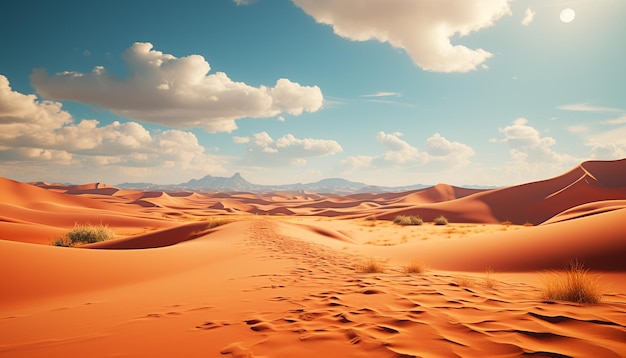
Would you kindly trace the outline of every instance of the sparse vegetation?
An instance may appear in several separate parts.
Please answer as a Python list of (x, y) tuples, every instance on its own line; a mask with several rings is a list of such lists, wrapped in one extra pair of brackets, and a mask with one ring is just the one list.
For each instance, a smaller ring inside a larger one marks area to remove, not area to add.
[(573, 260), (567, 269), (554, 272), (544, 278), (543, 286), (541, 290), (542, 298), (551, 301), (566, 301), (578, 303), (584, 303), (593, 304), (601, 302), (602, 294), (599, 289), (597, 278), (590, 276), (583, 263)]
[(423, 219), (421, 217), (413, 215), (414, 216), (399, 215), (394, 218), (393, 222), (396, 224), (405, 226), (410, 225), (415, 225), (415, 226), (424, 224), (423, 223)]
[(370, 258), (364, 262), (357, 264), (356, 268), (357, 272), (362, 273), (383, 273), (385, 270), (384, 265), (372, 258)]
[(56, 246), (71, 247), (76, 245), (94, 243), (109, 240), (114, 238), (114, 232), (105, 225), (75, 224), (74, 228), (67, 232), (65, 236), (59, 237), (53, 240), (52, 245)]
[(492, 288), (495, 286), (496, 282), (496, 281), (493, 277), (493, 276), (495, 272), (490, 266), (485, 272), (484, 285), (487, 288)]
[(53, 240), (52, 243), (53, 246), (65, 247), (69, 247), (73, 246), (69, 239), (65, 236), (61, 236), (63, 237), (58, 237)]
[(474, 280), (468, 277), (462, 276), (460, 276), (455, 278), (454, 282), (457, 286), (462, 287), (472, 287), (474, 284)]
[(423, 263), (419, 262), (411, 262), (404, 267), (404, 271), (409, 274), (412, 273), (421, 274), (425, 272), (426, 271), (426, 267)]
[(433, 222), (434, 222), (435, 225), (446, 225), (448, 224), (448, 220), (445, 216), (441, 215), (439, 215), (439, 216), (435, 218)]

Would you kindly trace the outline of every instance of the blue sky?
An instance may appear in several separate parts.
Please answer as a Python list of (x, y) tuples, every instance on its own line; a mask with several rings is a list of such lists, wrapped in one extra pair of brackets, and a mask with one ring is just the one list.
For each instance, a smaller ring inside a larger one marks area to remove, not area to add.
[[(175, 4), (164, 1), (8, 1), (0, 3), (0, 176), (22, 181), (179, 183), (206, 175), (229, 176), (237, 172), (256, 184), (280, 184), (340, 177), (375, 185), (394, 185), (447, 183), (457, 185), (510, 185), (555, 176), (585, 160), (626, 158), (626, 40), (626, 0), (448, 0), (428, 1), (328, 0), (180, 1)], [(575, 19), (565, 23), (559, 16), (564, 9), (574, 9)]]

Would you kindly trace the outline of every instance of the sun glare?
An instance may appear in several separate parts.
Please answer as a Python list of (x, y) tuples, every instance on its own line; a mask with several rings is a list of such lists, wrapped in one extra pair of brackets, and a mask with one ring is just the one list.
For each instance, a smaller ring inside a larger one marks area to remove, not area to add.
[(569, 23), (573, 21), (576, 15), (574, 10), (570, 8), (565, 8), (567, 9), (562, 10), (560, 14), (560, 18), (562, 22), (567, 23)]

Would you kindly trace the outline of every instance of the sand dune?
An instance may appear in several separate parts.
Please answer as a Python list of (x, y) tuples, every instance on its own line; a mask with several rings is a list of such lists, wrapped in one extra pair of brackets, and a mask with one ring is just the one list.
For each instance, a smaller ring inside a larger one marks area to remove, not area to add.
[[(129, 191), (98, 183), (70, 187), (40, 182), (31, 185), (0, 178), (0, 260), (4, 277), (0, 284), (0, 357), (109, 357), (113, 356), (186, 357), (439, 357), (463, 356), (514, 357), (530, 355), (556, 357), (626, 357), (626, 244), (621, 224), (626, 220), (626, 160), (606, 162), (585, 162), (559, 177), (497, 190), (470, 190), (443, 185), (412, 192), (339, 196), (293, 193), (172, 193)], [(591, 305), (543, 301), (539, 290), (546, 269), (559, 269), (574, 258), (585, 264), (599, 281), (603, 295), (601, 304)], [(117, 234), (113, 240), (72, 248), (49, 246), (50, 240), (66, 232), (76, 223), (105, 223)], [(423, 226), (403, 227), (390, 222), (397, 214), (418, 214), (428, 221)], [(357, 266), (370, 258), (376, 261), (385, 272), (363, 274)], [(418, 261), (430, 267), (424, 274), (406, 274), (405, 265)], [(453, 223), (438, 227), (428, 222), (442, 213)], [(536, 226), (502, 225), (506, 219), (519, 224), (528, 221)], [(496, 271), (490, 278), (485, 273), (488, 267)]]
[[(94, 357), (117, 355), (165, 357), (180, 354), (191, 357), (214, 356), (290, 357), (319, 355), (363, 357), (434, 356), (521, 356), (526, 354), (547, 355), (620, 357), (626, 348), (625, 293), (606, 294), (604, 304), (592, 306), (542, 302), (536, 287), (524, 282), (498, 281), (487, 287), (480, 276), (469, 276), (470, 287), (458, 286), (459, 274), (436, 271), (417, 276), (404, 274), (399, 266), (388, 262), (386, 274), (366, 274), (355, 272), (354, 264), (360, 257), (330, 249), (320, 243), (333, 239), (311, 227), (299, 227), (307, 232), (303, 239), (282, 234), (293, 229), (272, 220), (255, 219), (225, 225), (202, 237), (160, 249), (128, 250), (80, 250), (0, 241), (2, 251), (21, 258), (7, 263), (10, 280), (2, 283), (3, 292), (16, 292), (2, 298), (0, 326), (5, 333), (0, 338), (0, 355), (13, 357), (52, 356), (79, 357), (88, 352)], [(51, 262), (45, 271), (27, 262)]]

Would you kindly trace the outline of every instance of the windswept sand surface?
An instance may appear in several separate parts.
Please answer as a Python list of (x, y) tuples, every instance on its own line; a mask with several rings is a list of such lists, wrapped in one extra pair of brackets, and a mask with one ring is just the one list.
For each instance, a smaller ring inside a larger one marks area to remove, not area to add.
[[(530, 355), (541, 357), (626, 357), (626, 243), (623, 226), (626, 215), (626, 161), (584, 163), (561, 176), (536, 183), (488, 191), (470, 190), (441, 185), (415, 192), (342, 196), (295, 193), (169, 193), (129, 191), (98, 183), (69, 187), (40, 183), (31, 185), (0, 178), (0, 259), (3, 275), (0, 285), (0, 357), (475, 357), (514, 357)], [(543, 301), (539, 289), (547, 269), (559, 269), (574, 258), (584, 263), (601, 284), (602, 303), (591, 305)], [(116, 232), (115, 240), (73, 248), (51, 247), (50, 242), (77, 223), (106, 224)], [(419, 214), (427, 221), (423, 226), (401, 227), (389, 221), (398, 214)], [(380, 273), (362, 273), (355, 267), (371, 258), (385, 269)], [(405, 264), (419, 261), (429, 268), (424, 274), (405, 273)], [(452, 223), (437, 227), (428, 221), (443, 213)]]

